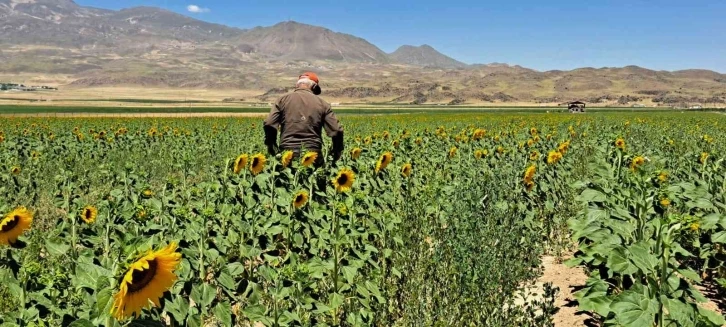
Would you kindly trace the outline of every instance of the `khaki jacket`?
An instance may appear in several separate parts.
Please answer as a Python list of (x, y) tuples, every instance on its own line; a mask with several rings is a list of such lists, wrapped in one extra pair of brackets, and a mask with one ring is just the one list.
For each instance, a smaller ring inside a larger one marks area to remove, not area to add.
[(268, 116), (263, 123), (266, 133), (266, 138), (265, 142), (268, 148), (276, 146), (277, 140), (277, 129), (281, 132), (279, 148), (299, 152), (301, 148), (316, 151), (320, 151), (323, 145), (322, 130), (324, 128), (328, 136), (333, 138), (333, 144), (334, 152), (342, 152), (342, 140), (343, 130), (337, 118), (331, 109), (331, 105), (307, 89), (297, 89), (281, 97), (274, 103)]

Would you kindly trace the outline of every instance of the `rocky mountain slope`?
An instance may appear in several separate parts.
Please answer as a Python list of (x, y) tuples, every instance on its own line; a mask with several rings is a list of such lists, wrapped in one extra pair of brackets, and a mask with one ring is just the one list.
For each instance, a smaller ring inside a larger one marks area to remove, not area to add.
[(67, 87), (126, 86), (257, 90), (262, 101), (273, 98), (290, 87), (300, 72), (310, 70), (318, 72), (322, 79), (326, 96), (340, 101), (414, 103), (553, 103), (576, 99), (599, 103), (648, 103), (675, 104), (687, 102), (726, 103), (726, 75), (707, 70), (655, 71), (633, 66), (618, 68), (583, 68), (570, 71), (540, 71), (504, 64), (466, 65), (442, 54), (429, 46), (403, 46), (390, 55), (364, 39), (323, 28), (294, 22), (283, 22), (273, 26), (239, 29), (206, 22), (158, 8), (138, 7), (117, 11), (79, 6), (71, 0), (0, 0), (0, 79), (16, 76), (42, 76), (44, 80), (72, 81)]
[(428, 45), (417, 46), (403, 45), (394, 52), (390, 54), (390, 58), (396, 62), (411, 65), (427, 67), (450, 68), (465, 68), (467, 65), (445, 55)]

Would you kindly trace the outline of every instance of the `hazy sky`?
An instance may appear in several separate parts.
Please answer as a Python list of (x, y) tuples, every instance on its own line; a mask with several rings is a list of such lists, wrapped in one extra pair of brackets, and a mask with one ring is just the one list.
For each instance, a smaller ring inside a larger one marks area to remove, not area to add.
[(428, 44), (448, 55), (467, 63), (483, 63), (500, 62), (519, 65), (540, 70), (636, 65), (653, 69), (673, 70), (693, 68), (704, 68), (726, 73), (726, 0), (599, 0), (532, 0), (490, 1), (479, 0), (357, 1), (312, 0), (306, 1), (262, 0), (75, 0), (81, 5), (118, 9), (142, 5), (160, 7), (207, 21), (243, 28), (272, 25), (285, 20), (294, 20), (362, 37), (389, 53), (404, 44), (418, 45)]

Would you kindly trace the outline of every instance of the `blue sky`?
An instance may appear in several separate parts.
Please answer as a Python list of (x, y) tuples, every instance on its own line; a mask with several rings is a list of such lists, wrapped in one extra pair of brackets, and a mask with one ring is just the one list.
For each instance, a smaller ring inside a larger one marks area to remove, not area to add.
[[(726, 0), (529, 0), (491, 1), (476, 0), (356, 1), (312, 0), (308, 1), (266, 0), (75, 0), (80, 5), (117, 9), (143, 5), (160, 7), (207, 21), (243, 28), (272, 25), (281, 21), (292, 20), (321, 26), (362, 37), (389, 53), (404, 44), (418, 45), (427, 44), (450, 56), (467, 63), (481, 63), (502, 62), (542, 70), (635, 65), (653, 69), (673, 70), (693, 68), (704, 68), (726, 73)], [(188, 5), (198, 6), (196, 13), (188, 12)]]

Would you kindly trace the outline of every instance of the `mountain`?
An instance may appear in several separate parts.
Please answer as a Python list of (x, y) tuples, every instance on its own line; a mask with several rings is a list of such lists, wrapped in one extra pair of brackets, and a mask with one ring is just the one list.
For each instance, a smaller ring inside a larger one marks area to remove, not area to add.
[(386, 103), (554, 103), (577, 99), (592, 103), (648, 103), (673, 104), (690, 102), (726, 103), (726, 75), (706, 70), (656, 71), (634, 66), (618, 68), (583, 68), (567, 71), (538, 71), (515, 65), (502, 64), (466, 65), (442, 54), (429, 46), (403, 46), (389, 55), (364, 39), (324, 28), (290, 21), (271, 26), (240, 29), (206, 22), (158, 8), (138, 7), (115, 11), (81, 6), (70, 0), (0, 0), (0, 82), (19, 82), (33, 85), (50, 83), (65, 89), (82, 89), (101, 86), (126, 86), (156, 88), (214, 89), (257, 93), (256, 100), (269, 101), (289, 88), (301, 71), (315, 71), (321, 78), (326, 97), (340, 101)]
[(457, 68), (465, 68), (467, 65), (443, 54), (439, 52), (429, 45), (423, 45), (418, 47), (409, 45), (403, 45), (388, 56), (395, 62), (417, 66), (440, 68), (446, 68), (450, 69)]
[(363, 39), (347, 34), (337, 33), (325, 28), (289, 21), (280, 23), (270, 27), (258, 27), (243, 33), (234, 40), (238, 47), (248, 52), (259, 53), (278, 60), (305, 60), (309, 61), (320, 60), (329, 60), (347, 62), (371, 62), (384, 63), (388, 61), (387, 55), (376, 46)]

